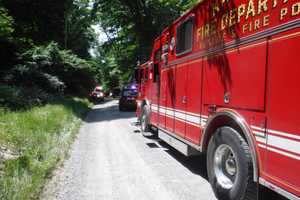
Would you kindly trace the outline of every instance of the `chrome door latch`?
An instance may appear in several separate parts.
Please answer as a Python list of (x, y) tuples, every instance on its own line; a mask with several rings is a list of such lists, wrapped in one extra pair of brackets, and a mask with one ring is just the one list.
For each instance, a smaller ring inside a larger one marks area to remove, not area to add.
[(184, 96), (182, 98), (182, 103), (185, 104), (187, 103), (187, 98), (188, 97)]
[(229, 104), (230, 102), (230, 93), (228, 92), (227, 91), (224, 95), (224, 102), (225, 104)]

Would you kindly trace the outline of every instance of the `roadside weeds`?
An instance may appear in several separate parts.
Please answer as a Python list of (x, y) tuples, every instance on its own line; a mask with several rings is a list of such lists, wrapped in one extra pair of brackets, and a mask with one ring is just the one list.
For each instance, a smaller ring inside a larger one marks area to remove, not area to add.
[(0, 108), (0, 199), (14, 199), (19, 200), (38, 199), (43, 187), (47, 181), (52, 175), (53, 170), (59, 166), (66, 157), (68, 151), (77, 134), (82, 121), (90, 107), (89, 101), (76, 98), (69, 98), (59, 100), (40, 107), (35, 107), (28, 110), (20, 111), (11, 111)]

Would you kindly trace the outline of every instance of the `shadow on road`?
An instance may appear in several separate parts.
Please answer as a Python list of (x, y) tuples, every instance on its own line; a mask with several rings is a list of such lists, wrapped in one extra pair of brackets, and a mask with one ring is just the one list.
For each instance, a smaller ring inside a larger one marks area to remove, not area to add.
[[(205, 179), (208, 180), (206, 164), (206, 159), (205, 154), (194, 156), (187, 157), (179, 152), (169, 145), (154, 136), (148, 136), (146, 137), (154, 142), (152, 143), (146, 143), (146, 145), (150, 148), (159, 148), (159, 146), (165, 149), (164, 151), (179, 162), (193, 173), (200, 176)], [(157, 142), (160, 145), (156, 145)]]
[[(153, 144), (157, 143), (162, 147), (166, 149), (165, 152), (175, 159), (185, 167), (193, 173), (200, 176), (208, 181), (207, 169), (206, 164), (206, 154), (199, 155), (195, 156), (187, 157), (180, 153), (172, 147), (159, 139), (152, 136), (148, 136), (147, 138), (152, 140), (154, 142), (152, 143), (146, 143), (146, 145), (150, 148), (157, 148), (157, 144), (155, 147)], [(289, 200), (284, 197), (263, 186), (259, 185), (259, 196), (258, 200), (266, 200), (264, 199), (273, 200)]]
[(184, 155), (180, 153), (172, 147), (170, 146), (166, 143), (162, 141), (161, 141), (158, 143), (166, 148), (167, 148), (166, 152), (175, 159), (188, 169), (193, 173), (199, 175), (203, 178), (207, 180), (208, 180), (206, 164), (206, 158), (205, 154), (194, 156), (187, 157)]
[(119, 112), (118, 107), (118, 105), (112, 104), (114, 105), (104, 107), (98, 106), (98, 105), (93, 108), (88, 115), (85, 120), (85, 122), (90, 123), (94, 123), (104, 121), (111, 121), (121, 119), (131, 118), (135, 117), (135, 113), (133, 112)]

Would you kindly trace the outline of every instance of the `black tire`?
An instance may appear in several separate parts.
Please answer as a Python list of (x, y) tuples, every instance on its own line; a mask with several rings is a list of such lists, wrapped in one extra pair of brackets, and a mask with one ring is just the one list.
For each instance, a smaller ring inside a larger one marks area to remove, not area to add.
[(120, 112), (124, 111), (124, 106), (123, 105), (119, 103), (119, 111), (122, 111)]
[(144, 105), (142, 109), (141, 118), (140, 116), (141, 131), (144, 136), (147, 134), (144, 134), (150, 131), (150, 123), (149, 125), (150, 119), (150, 114), (149, 107), (146, 105)]
[(207, 169), (209, 181), (217, 198), (220, 200), (256, 200), (258, 196), (257, 193), (257, 184), (253, 180), (253, 167), (250, 150), (248, 145), (245, 140), (237, 131), (230, 127), (222, 127), (217, 129), (215, 133), (211, 139), (209, 143), (207, 155)]

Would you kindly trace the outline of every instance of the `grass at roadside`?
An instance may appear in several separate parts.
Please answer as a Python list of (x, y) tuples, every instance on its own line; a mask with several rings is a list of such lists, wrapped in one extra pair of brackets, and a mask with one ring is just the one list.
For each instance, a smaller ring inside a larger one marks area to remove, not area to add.
[[(28, 110), (22, 111), (11, 111), (0, 108), (0, 148), (7, 149), (15, 155), (14, 159), (2, 160), (2, 172), (0, 175), (0, 199), (18, 200), (37, 199), (46, 180), (51, 174), (53, 170), (64, 158), (78, 130), (82, 120), (89, 109), (90, 105), (87, 100), (83, 100), (76, 98), (70, 99), (62, 99), (44, 106), (38, 107), (34, 107)], [(1, 165), (1, 157), (0, 162)]]

